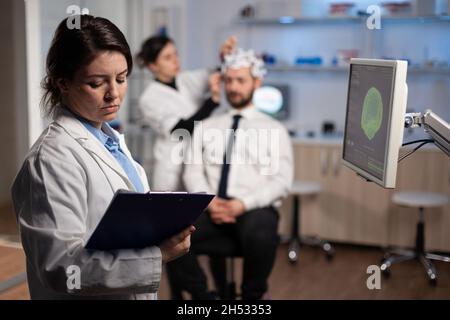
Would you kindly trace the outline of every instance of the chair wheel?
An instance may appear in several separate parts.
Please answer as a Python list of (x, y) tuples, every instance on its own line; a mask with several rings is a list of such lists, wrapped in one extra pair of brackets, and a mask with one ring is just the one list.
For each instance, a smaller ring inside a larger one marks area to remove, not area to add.
[(436, 278), (434, 279), (429, 279), (429, 285), (434, 287), (437, 286), (437, 279)]
[(331, 261), (333, 259), (335, 251), (333, 247), (332, 247), (330, 243), (326, 242), (322, 245), (322, 248), (325, 252), (327, 261)]
[(291, 264), (295, 264), (298, 261), (299, 255), (297, 250), (290, 249), (288, 253), (288, 257), (289, 261)]

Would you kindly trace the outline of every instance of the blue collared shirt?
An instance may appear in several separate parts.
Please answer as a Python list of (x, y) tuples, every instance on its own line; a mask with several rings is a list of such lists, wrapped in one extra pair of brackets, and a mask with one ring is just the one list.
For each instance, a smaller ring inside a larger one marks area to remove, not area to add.
[[(89, 132), (91, 132), (105, 147), (117, 161), (123, 169), (132, 183), (135, 187), (136, 191), (140, 192), (144, 192), (144, 188), (136, 169), (131, 159), (128, 158), (120, 148), (119, 139), (113, 134), (109, 135), (104, 132), (100, 129), (98, 129), (84, 119), (80, 118), (79, 119)], [(112, 132), (112, 129), (109, 124), (105, 122), (104, 125), (108, 126), (108, 131)]]

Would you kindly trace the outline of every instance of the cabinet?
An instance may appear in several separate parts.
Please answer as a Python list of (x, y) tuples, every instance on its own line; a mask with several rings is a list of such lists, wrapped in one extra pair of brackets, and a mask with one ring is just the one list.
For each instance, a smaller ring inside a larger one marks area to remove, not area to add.
[[(322, 193), (313, 197), (302, 197), (301, 206), (301, 233), (307, 235), (318, 235), (331, 241), (380, 246), (392, 245), (413, 246), (414, 240), (418, 211), (410, 208), (402, 208), (392, 204), (391, 197), (394, 191), (409, 190), (434, 191), (450, 195), (450, 162), (447, 156), (435, 148), (420, 150), (399, 164), (398, 168), (397, 185), (396, 190), (386, 190), (357, 176), (353, 171), (340, 164), (342, 147), (335, 144), (312, 144), (297, 142), (294, 146), (295, 168), (295, 179), (319, 181), (323, 187)], [(450, 204), (443, 208), (426, 210), (426, 240), (428, 249), (450, 251), (450, 235), (447, 231), (450, 227)], [(289, 235), (291, 222), (292, 198), (288, 197), (281, 208), (280, 231), (282, 235)]]

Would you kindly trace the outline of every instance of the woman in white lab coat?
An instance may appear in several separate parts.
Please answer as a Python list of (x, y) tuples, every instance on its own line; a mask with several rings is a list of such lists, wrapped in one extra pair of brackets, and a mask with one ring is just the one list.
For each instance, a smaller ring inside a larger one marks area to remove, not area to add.
[[(152, 179), (152, 189), (159, 190), (177, 190), (184, 189), (181, 182), (182, 172), (182, 160), (179, 156), (181, 144), (176, 136), (171, 139), (171, 134), (178, 129), (183, 129), (192, 134), (194, 127), (194, 121), (199, 121), (208, 117), (220, 103), (220, 72), (211, 73), (206, 70), (200, 70), (180, 72), (180, 66), (178, 54), (173, 40), (165, 36), (153, 36), (144, 42), (138, 55), (140, 65), (147, 68), (153, 73), (155, 81), (151, 82), (140, 97), (139, 106), (143, 118), (143, 122), (153, 128), (157, 135), (153, 151), (154, 168)], [(235, 37), (231, 37), (226, 40), (221, 49), (221, 57), (233, 50), (236, 42)], [(208, 97), (208, 84), (210, 93)]]
[(121, 31), (107, 19), (86, 15), (74, 17), (81, 19), (81, 29), (69, 29), (66, 19), (61, 22), (57, 29), (47, 57), (47, 75), (43, 82), (45, 92), (43, 103), (48, 114), (54, 119), (31, 148), (13, 184), (12, 195), (26, 258), (29, 291), (32, 299), (70, 299), (74, 298), (91, 299), (153, 299), (158, 288), (161, 276), (161, 264), (185, 253), (189, 250), (192, 227), (154, 247), (131, 250), (102, 251), (88, 250), (83, 248), (102, 217), (115, 192), (120, 189), (144, 192), (149, 190), (145, 172), (132, 158), (123, 137), (106, 123), (115, 118), (127, 89), (127, 78), (132, 69), (132, 59), (128, 45)]

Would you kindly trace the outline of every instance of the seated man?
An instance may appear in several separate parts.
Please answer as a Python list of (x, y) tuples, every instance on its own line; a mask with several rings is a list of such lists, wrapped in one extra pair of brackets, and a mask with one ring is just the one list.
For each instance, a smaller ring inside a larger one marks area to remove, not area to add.
[[(195, 253), (214, 252), (223, 237), (232, 237), (241, 249), (244, 261), (242, 292), (242, 299), (261, 299), (268, 288), (267, 281), (274, 263), (278, 241), (277, 229), (278, 223), (278, 213), (275, 208), (288, 193), (293, 179), (293, 160), (290, 138), (284, 126), (272, 118), (258, 111), (252, 103), (253, 92), (260, 86), (265, 72), (263, 62), (254, 55), (253, 51), (238, 50), (226, 57), (222, 69), (226, 95), (232, 109), (222, 115), (205, 120), (197, 124), (191, 146), (194, 151), (194, 158), (186, 160), (184, 175), (184, 182), (189, 192), (206, 191), (217, 195), (210, 204), (207, 212), (200, 217), (196, 224), (197, 230), (192, 236), (190, 253), (168, 265), (168, 272), (172, 286), (189, 292), (194, 299), (208, 299), (206, 277), (199, 265)], [(217, 270), (212, 270), (219, 290), (221, 285), (217, 283), (219, 275)]]

